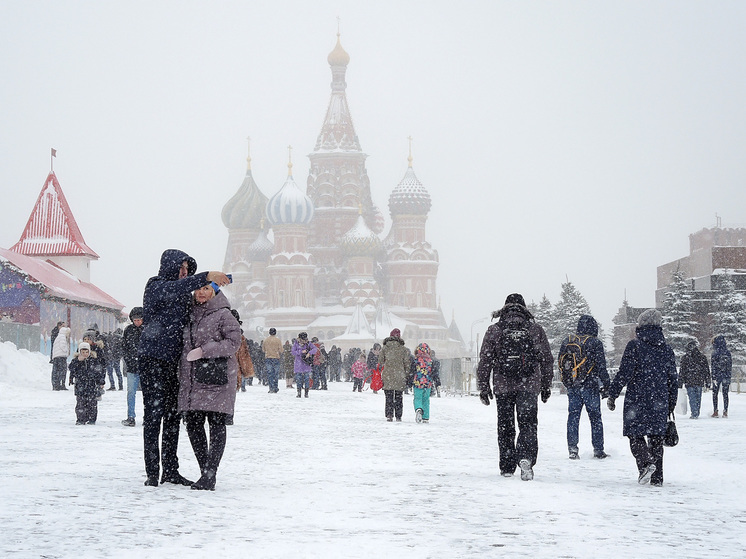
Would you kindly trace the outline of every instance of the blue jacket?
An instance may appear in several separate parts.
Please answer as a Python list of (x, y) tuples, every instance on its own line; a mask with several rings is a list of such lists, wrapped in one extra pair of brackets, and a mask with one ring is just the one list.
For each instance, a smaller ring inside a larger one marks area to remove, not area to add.
[(615, 400), (620, 394), (623, 387), (627, 386), (624, 404), (623, 431), (624, 436), (664, 435), (666, 431), (667, 416), (675, 409), (678, 393), (678, 380), (674, 353), (670, 346), (666, 343), (660, 326), (648, 325), (636, 328), (636, 338), (627, 344), (620, 365), (619, 371), (611, 384), (608, 397)]
[[(589, 315), (582, 315), (579, 319), (576, 332), (578, 336), (583, 337), (589, 336), (583, 345), (583, 353), (587, 360), (587, 362), (592, 369), (580, 385), (584, 388), (598, 391), (600, 386), (607, 390), (610, 384), (610, 378), (607, 370), (604, 347), (602, 342), (598, 337), (598, 325), (595, 319)], [(562, 344), (558, 354), (561, 356), (566, 352), (566, 346), (569, 339), (565, 339)]]
[[(188, 321), (189, 313), (191, 308), (192, 292), (208, 284), (207, 272), (196, 274), (197, 265), (195, 260), (181, 250), (167, 249), (161, 256), (160, 269), (158, 275), (149, 279), (145, 288), (143, 300), (143, 330), (140, 337), (139, 356), (145, 356), (167, 361), (176, 361), (180, 358), (183, 342), (183, 330)], [(188, 277), (179, 280), (179, 271), (183, 261), (188, 263)]]
[(723, 335), (719, 335), (714, 338), (713, 343), (714, 350), (711, 357), (711, 365), (712, 379), (719, 383), (726, 380), (730, 381), (732, 373), (732, 360), (731, 353), (727, 348), (725, 339)]

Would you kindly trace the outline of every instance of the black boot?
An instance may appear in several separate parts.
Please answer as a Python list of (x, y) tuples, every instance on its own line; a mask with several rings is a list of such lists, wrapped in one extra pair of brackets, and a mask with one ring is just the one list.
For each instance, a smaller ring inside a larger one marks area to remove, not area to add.
[(297, 389), (297, 398), (301, 398), (302, 387), (301, 389), (300, 385)]
[(199, 479), (191, 485), (191, 489), (196, 490), (207, 490), (214, 491), (216, 483), (216, 478), (214, 474), (211, 475), (207, 473), (202, 475)]

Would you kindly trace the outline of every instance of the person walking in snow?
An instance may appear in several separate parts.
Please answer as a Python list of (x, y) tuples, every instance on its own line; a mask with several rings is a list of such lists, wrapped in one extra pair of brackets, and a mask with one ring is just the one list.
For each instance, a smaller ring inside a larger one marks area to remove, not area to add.
[(267, 375), (269, 386), (269, 393), (275, 393), (279, 392), (278, 383), (281, 366), (280, 363), (280, 358), (282, 350), (282, 344), (279, 338), (277, 337), (275, 328), (269, 328), (269, 336), (262, 341), (261, 348), (265, 355), (265, 370)]
[(410, 354), (401, 336), (401, 332), (397, 327), (390, 332), (390, 336), (384, 339), (383, 347), (378, 359), (379, 364), (383, 367), (382, 372), (383, 387), (385, 396), (385, 417), (390, 423), (395, 416), (397, 422), (402, 421), (403, 409), (403, 393), (407, 386), (407, 378), (410, 367)]
[[(291, 342), (286, 341), (283, 346), (283, 351), (281, 357), (281, 361), (282, 369), (286, 383), (286, 388), (290, 389), (294, 388), (293, 384), (294, 374), (294, 357), (291, 351), (292, 347)], [(295, 343), (295, 339), (293, 339), (293, 343)]]
[[(484, 336), (478, 366), (477, 381), (481, 403), (488, 406), (493, 396), (492, 383), (497, 410), (497, 433), (499, 452), (499, 466), (501, 475), (508, 477), (514, 474), (516, 467), (520, 467), (522, 480), (526, 481), (534, 479), (533, 468), (536, 464), (538, 453), (538, 395), (545, 404), (550, 397), (553, 377), (553, 357), (545, 331), (535, 320), (526, 306), (522, 295), (515, 293), (508, 296), (503, 307), (498, 311), (493, 312), (492, 316), (499, 319), (497, 323), (490, 326)], [(518, 435), (516, 439), (516, 418), (518, 426)]]
[(382, 388), (381, 366), (379, 365), (378, 360), (382, 347), (380, 343), (374, 343), (373, 348), (369, 351), (367, 359), (367, 374), (370, 378), (370, 387), (374, 394), (377, 394)]
[(52, 349), (52, 364), (53, 364), (51, 381), (53, 391), (66, 390), (65, 382), (67, 375), (67, 360), (70, 353), (70, 339), (71, 329), (67, 326), (65, 322), (60, 322)]
[(135, 413), (136, 395), (140, 382), (138, 355), (140, 338), (143, 330), (143, 311), (142, 307), (133, 307), (129, 314), (129, 317), (132, 323), (125, 328), (122, 338), (122, 356), (124, 361), (127, 380), (127, 418), (121, 422), (123, 426), (135, 427)]
[(433, 368), (434, 363), (430, 353), (429, 345), (423, 342), (418, 345), (414, 352), (415, 366), (411, 380), (409, 384), (413, 387), (415, 416), (417, 423), (428, 423), (430, 414), (430, 401), (431, 389), (434, 385)]
[(667, 416), (674, 413), (678, 394), (678, 380), (674, 352), (666, 342), (661, 326), (662, 314), (655, 309), (648, 309), (639, 316), (635, 339), (631, 340), (625, 348), (618, 372), (611, 384), (607, 404), (609, 410), (615, 411), (615, 401), (625, 386), (627, 387), (624, 403), (623, 422), (623, 435), (628, 437), (631, 451), (636, 461), (639, 475), (638, 482), (642, 485), (649, 483), (659, 487), (663, 485), (663, 442), (666, 431)]
[(74, 386), (76, 401), (75, 411), (77, 420), (75, 425), (95, 425), (97, 418), (97, 400), (100, 387), (105, 385), (105, 375), (103, 363), (88, 342), (84, 341), (79, 344), (78, 349), (69, 365), (70, 374), (69, 379), (69, 384)]
[[(189, 438), (202, 475), (190, 488), (197, 490), (215, 490), (216, 477), (226, 444), (226, 418), (233, 416), (236, 397), (238, 362), (236, 356), (242, 341), (240, 325), (231, 311), (228, 300), (216, 284), (212, 283), (194, 291), (194, 303), (183, 336), (183, 347), (179, 369), (178, 411), (183, 414)], [(209, 443), (205, 425), (206, 421), (209, 426)]]
[(353, 379), (353, 387), (352, 391), (362, 392), (363, 383), (367, 370), (365, 355), (361, 352), (357, 360), (353, 364), (351, 368)]
[(731, 353), (727, 347), (724, 335), (717, 335), (713, 341), (713, 346), (714, 350), (711, 357), (712, 377), (713, 407), (713, 412), (712, 417), (718, 417), (718, 394), (722, 389), (723, 401), (723, 418), (728, 418), (729, 389), (732, 372), (732, 358)]
[(105, 337), (108, 355), (107, 364), (107, 370), (110, 383), (110, 390), (115, 390), (114, 377), (115, 372), (118, 382), (118, 389), (123, 391), (123, 379), (121, 370), (122, 350), (122, 330), (117, 328), (114, 332), (110, 333)]
[(224, 273), (213, 271), (196, 274), (197, 262), (182, 250), (168, 249), (161, 254), (159, 274), (149, 279), (144, 290), (143, 325), (138, 355), (139, 370), (144, 404), (143, 433), (144, 459), (147, 478), (145, 486), (158, 486), (160, 473), (160, 482), (191, 486), (192, 482), (180, 475), (177, 452), (179, 436), (180, 420), (178, 413), (178, 396), (179, 388), (178, 367), (183, 345), (183, 332), (188, 323), (192, 302), (192, 292), (213, 282), (222, 287), (231, 281)]
[(318, 348), (308, 340), (308, 336), (306, 332), (300, 332), (297, 339), (294, 342), (291, 351), (294, 357), (294, 365), (295, 379), (297, 390), (297, 398), (300, 398), (303, 389), (304, 395), (308, 399), (310, 384), (310, 377), (312, 370), (313, 356), (318, 352)]
[[(254, 376), (254, 370), (247, 339), (243, 336), (243, 331), (241, 328), (241, 343), (236, 355), (238, 366), (236, 391), (246, 392), (245, 385), (247, 379), (251, 380)], [(232, 314), (240, 326), (242, 325), (239, 312), (235, 309), (231, 309)], [(225, 423), (232, 426), (232, 417)]]
[[(582, 410), (585, 406), (591, 427), (592, 444), (595, 458), (602, 459), (608, 456), (604, 450), (604, 438), (601, 408), (601, 398), (606, 397), (610, 383), (603, 344), (598, 338), (598, 326), (596, 321), (591, 315), (582, 315), (578, 321), (575, 335), (570, 335), (565, 338), (558, 353), (558, 361), (563, 383), (567, 389), (568, 403), (567, 442), (570, 459), (579, 459), (579, 423)], [(580, 353), (576, 356), (569, 352), (568, 346), (580, 347)]]
[(711, 381), (710, 368), (706, 357), (698, 348), (698, 344), (696, 340), (692, 340), (687, 343), (685, 355), (681, 359), (679, 371), (679, 388), (686, 386), (687, 394), (691, 411), (690, 419), (696, 419), (700, 416), (701, 400), (703, 387), (710, 386)]

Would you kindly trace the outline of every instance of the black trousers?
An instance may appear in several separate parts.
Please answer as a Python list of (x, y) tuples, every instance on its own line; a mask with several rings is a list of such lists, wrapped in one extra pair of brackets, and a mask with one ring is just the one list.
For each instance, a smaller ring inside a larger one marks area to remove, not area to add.
[(75, 409), (77, 421), (83, 423), (95, 423), (97, 419), (97, 395), (93, 392), (92, 394), (76, 395), (76, 405)]
[[(528, 392), (518, 391), (495, 395), (497, 410), (497, 433), (499, 452), (499, 464), (501, 473), (513, 473), (521, 459), (528, 459), (533, 467), (536, 463), (538, 454), (538, 395)], [(518, 435), (516, 439), (516, 417), (518, 425)]]
[(64, 390), (67, 373), (67, 357), (57, 357), (52, 359), (53, 366), (51, 380), (53, 390)]
[(179, 383), (178, 378), (178, 361), (165, 361), (148, 357), (141, 357), (139, 363), (144, 412), (143, 419), (144, 458), (147, 477), (158, 477), (162, 465), (163, 476), (169, 476), (178, 472), (179, 465), (177, 453), (180, 425), (180, 419), (177, 412)]
[(397, 419), (401, 419), (403, 411), (403, 392), (394, 390), (384, 390), (385, 396), (385, 416), (388, 418), (396, 417)]
[[(227, 415), (223, 413), (207, 411), (187, 411), (185, 415), (187, 432), (196, 458), (200, 467), (202, 477), (215, 478), (226, 444), (226, 429), (225, 420)], [(205, 426), (205, 420), (209, 425), (209, 445)]]
[(664, 437), (649, 435), (646, 440), (646, 436), (641, 436), (629, 437), (630, 447), (632, 453), (636, 461), (639, 474), (643, 468), (652, 463), (656, 465), (656, 470), (651, 479), (651, 483), (663, 482), (663, 456), (664, 452), (663, 441)]

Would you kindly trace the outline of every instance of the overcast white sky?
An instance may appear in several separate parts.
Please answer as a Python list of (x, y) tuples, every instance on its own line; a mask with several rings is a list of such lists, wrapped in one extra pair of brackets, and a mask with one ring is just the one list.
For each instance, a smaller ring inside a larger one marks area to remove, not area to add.
[(433, 198), (427, 234), (440, 256), (438, 289), (447, 318), (453, 311), (467, 341), (473, 334), (471, 324), (502, 304), (507, 293), (518, 291), (537, 303), (544, 293), (556, 303), (562, 282), (569, 276), (607, 330), (626, 293), (631, 306), (653, 306), (657, 266), (688, 254), (688, 234), (714, 225), (716, 212), (725, 226), (746, 224), (746, 191), (744, 184), (746, 133), (746, 4), (739, 2), (406, 2), (320, 2), (0, 2), (0, 189), (1, 197), (0, 246), (8, 248), (18, 240), (49, 169), (49, 148), (59, 150), (54, 168), (86, 240), (101, 257), (92, 267), (92, 280), (128, 307), (140, 304), (145, 280), (156, 273), (161, 250), (176, 246), (194, 255), (203, 270), (221, 268), (228, 234), (219, 217), (223, 204), (236, 192), (245, 174), (246, 136), (252, 137), (252, 168), (260, 189), (270, 197), (284, 183), (288, 144), (293, 145), (296, 181), (305, 185), (308, 162), (327, 107), (331, 77), (326, 58), (336, 42), (337, 16), (341, 18), (342, 44), (350, 55), (347, 93), (356, 129), (366, 154), (373, 198), (388, 217), (387, 198), (406, 170), (407, 136), (414, 136), (414, 170)]

